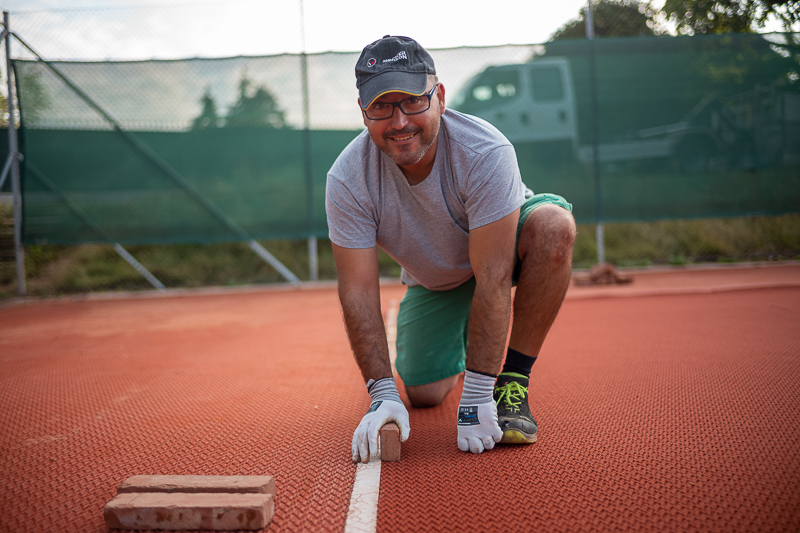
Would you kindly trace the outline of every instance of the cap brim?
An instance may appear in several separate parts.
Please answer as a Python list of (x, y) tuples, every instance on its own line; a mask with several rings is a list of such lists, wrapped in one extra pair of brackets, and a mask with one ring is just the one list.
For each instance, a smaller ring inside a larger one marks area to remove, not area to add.
[(411, 95), (419, 96), (425, 93), (427, 88), (427, 73), (423, 72), (414, 73), (410, 72), (388, 71), (370, 78), (359, 87), (359, 95), (362, 109), (367, 109), (376, 99), (385, 94), (391, 92), (399, 92)]

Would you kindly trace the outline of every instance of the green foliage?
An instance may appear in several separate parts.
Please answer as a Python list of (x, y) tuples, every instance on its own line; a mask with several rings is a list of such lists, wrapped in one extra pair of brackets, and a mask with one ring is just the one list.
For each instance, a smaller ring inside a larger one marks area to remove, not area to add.
[[(41, 112), (47, 109), (51, 104), (51, 100), (44, 87), (41, 78), (41, 71), (19, 63), (16, 63), (15, 72), (18, 77), (17, 83), (20, 90), (19, 99), (19, 104), (26, 120), (34, 120), (40, 116)], [(8, 128), (8, 102), (6, 94), (0, 94), (0, 128)], [(0, 82), (5, 90), (7, 84), (7, 80), (0, 76)]]
[(193, 120), (191, 128), (193, 130), (200, 130), (210, 128), (218, 127), (222, 121), (218, 114), (215, 101), (209, 89), (207, 86), (201, 99), (202, 110), (200, 114)]
[(792, 32), (793, 26), (800, 22), (800, 12), (796, 0), (666, 0), (660, 12), (676, 25), (679, 33), (689, 35), (700, 34), (753, 33), (764, 27), (768, 17), (773, 16), (780, 20), (786, 32)]
[[(607, 260), (618, 266), (640, 266), (676, 264), (762, 260), (783, 260), (800, 258), (800, 215), (795, 214), (776, 217), (748, 217), (729, 219), (669, 220), (645, 223), (609, 223), (604, 225), (606, 253)], [(587, 268), (596, 262), (595, 225), (580, 225), (574, 253), (574, 265), (578, 268)]]
[[(594, 32), (596, 37), (655, 36), (660, 34), (653, 17), (655, 13), (646, 5), (634, 0), (599, 0), (592, 3), (592, 13)], [(567, 23), (559, 29), (551, 36), (551, 40), (572, 39), (582, 39), (586, 37), (586, 28), (587, 8), (583, 7), (580, 11), (578, 18)]]
[(57, 260), (59, 256), (68, 251), (68, 247), (62, 246), (53, 246), (33, 245), (25, 248), (26, 273), (33, 277), (38, 277), (47, 265)]
[[(797, 32), (800, 21), (800, 9), (796, 0), (666, 0), (660, 8), (654, 6), (654, 1), (644, 2), (633, 0), (594, 0), (591, 5), (594, 24), (594, 33), (596, 37), (651, 36), (667, 34), (665, 21), (670, 21), (680, 35), (742, 33), (755, 33), (764, 27), (770, 17), (777, 19), (787, 33)], [(566, 23), (551, 36), (551, 40), (582, 39), (586, 37), (586, 27), (587, 7), (582, 7), (577, 18)]]
[(14, 72), (17, 77), (17, 87), (19, 88), (18, 101), (23, 118), (27, 121), (34, 122), (40, 117), (42, 112), (48, 109), (51, 105), (51, 98), (46, 91), (42, 82), (42, 71), (37, 64), (30, 64), (16, 63)]
[[(7, 116), (8, 112), (8, 103), (6, 95), (0, 93), (0, 128), (7, 128), (8, 124), (8, 118)], [(4, 83), (1, 76), (0, 77), (0, 83)]]
[(243, 71), (239, 84), (237, 101), (229, 108), (225, 118), (219, 116), (216, 102), (208, 86), (200, 100), (201, 112), (192, 122), (191, 130), (199, 130), (220, 127), (265, 127), (278, 129), (288, 127), (285, 116), (285, 111), (280, 108), (276, 98), (270, 90), (264, 85), (255, 86), (254, 81)]
[(239, 85), (239, 94), (237, 102), (229, 109), (225, 121), (225, 127), (250, 126), (266, 126), (276, 128), (282, 128), (287, 126), (284, 111), (279, 108), (276, 99), (266, 86), (259, 86), (253, 87), (253, 81), (247, 77), (247, 72), (243, 72)]

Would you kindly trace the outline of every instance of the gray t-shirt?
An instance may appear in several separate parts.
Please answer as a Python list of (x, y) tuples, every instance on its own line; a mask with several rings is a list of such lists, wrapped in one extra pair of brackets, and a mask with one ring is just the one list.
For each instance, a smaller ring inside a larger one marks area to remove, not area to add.
[(378, 245), (403, 267), (402, 280), (409, 285), (421, 285), (432, 290), (447, 290), (457, 287), (473, 276), (468, 253), (469, 231), (505, 217), (523, 204), (525, 193), (513, 146), (496, 128), (479, 118), (449, 110), (443, 115), (433, 170), (425, 180), (411, 187), (397, 165), (372, 142), (366, 130), (344, 149), (328, 173), (326, 192), (326, 208), (331, 242), (345, 248), (370, 248)]

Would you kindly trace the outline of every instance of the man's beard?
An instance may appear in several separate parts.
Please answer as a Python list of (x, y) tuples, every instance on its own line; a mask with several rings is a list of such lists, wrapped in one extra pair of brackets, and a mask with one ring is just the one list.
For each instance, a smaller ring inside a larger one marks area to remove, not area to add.
[(380, 148), (391, 157), (394, 162), (400, 166), (407, 166), (415, 164), (422, 159), (434, 143), (438, 135), (439, 124), (437, 123), (434, 131), (428, 130), (430, 137), (421, 137), (418, 142), (422, 143), (413, 151), (406, 150), (401, 148), (393, 147), (390, 137), (408, 135), (418, 133), (418, 136), (424, 135), (425, 129), (420, 127), (408, 127), (401, 130), (395, 130), (385, 133), (382, 138), (383, 144)]

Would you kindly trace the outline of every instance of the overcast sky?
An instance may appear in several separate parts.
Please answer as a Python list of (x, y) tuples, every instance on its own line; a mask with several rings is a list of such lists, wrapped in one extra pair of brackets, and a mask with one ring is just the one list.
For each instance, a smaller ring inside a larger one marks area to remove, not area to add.
[[(302, 51), (300, 0), (160, 0), (0, 0), (2, 8), (12, 13), (11, 26), (37, 50), (50, 57), (78, 59), (136, 59), (260, 55)], [(385, 34), (404, 35), (415, 38), (427, 48), (541, 43), (566, 22), (576, 17), (586, 0), (441, 0), (403, 3), (368, 0), (303, 0), (306, 52), (355, 51)]]
[[(310, 53), (332, 51), (359, 51), (368, 43), (387, 34), (411, 36), (427, 48), (544, 43), (562, 25), (576, 17), (587, 0), (435, 0), (401, 3), (366, 0), (0, 0), (0, 8), (11, 12), (11, 26), (38, 52), (52, 59), (161, 59), (195, 57), (227, 57), (243, 55), (265, 55), (302, 52), (301, 28), (305, 28), (305, 50)], [(780, 25), (772, 21), (763, 31), (781, 31)], [(301, 24), (301, 1), (304, 15)], [(656, 6), (664, 0), (655, 0)]]
[[(587, 0), (438, 0), (402, 3), (367, 0), (301, 0), (293, 0), (0, 0), (0, 7), (11, 12), (10, 27), (46, 60), (133, 60), (267, 56), (301, 52), (358, 52), (367, 44), (387, 34), (411, 36), (434, 53), (440, 71), (453, 95), (467, 79), (488, 65), (527, 61), (534, 49), (528, 46), (471, 50), (466, 54), (446, 48), (536, 44), (546, 42), (557, 29), (576, 17)], [(139, 73), (149, 80), (147, 88), (162, 107), (122, 98), (102, 103), (122, 119), (127, 115), (123, 104), (129, 104), (131, 114), (142, 121), (142, 109), (148, 108), (158, 120), (170, 122), (168, 127), (184, 127), (195, 115), (204, 89), (210, 88), (220, 104), (227, 107), (236, 96), (238, 73), (243, 67), (237, 62), (188, 62), (170, 67), (158, 64), (105, 65), (109, 68), (167, 69), (170, 74)], [(346, 67), (329, 55), (323, 60), (308, 63), (311, 87), (326, 87), (326, 96), (313, 98), (314, 127), (343, 127), (344, 111), (337, 110), (336, 101), (349, 109), (356, 97), (352, 74), (353, 57), (348, 57)], [(279, 96), (293, 124), (301, 122), (298, 87), (298, 63), (291, 60), (282, 85), (276, 70), (281, 58), (275, 58), (274, 65), (262, 73), (253, 61), (247, 61), (248, 75), (258, 83), (264, 83)], [(109, 84), (119, 83), (122, 73), (104, 73), (102, 65), (86, 65), (92, 74), (80, 82), (95, 95), (104, 95)], [(34, 58), (14, 41), (11, 52), (15, 58)], [(356, 113), (347, 127), (357, 127), (361, 117)], [(62, 105), (53, 107), (66, 112), (74, 108)], [(223, 76), (219, 73), (226, 68), (236, 71)], [(334, 95), (332, 87), (341, 87), (341, 95)], [(305, 47), (300, 34), (305, 27)], [(335, 115), (326, 120), (327, 110)], [(180, 76), (174, 74), (175, 69), (182, 69)]]
[[(576, 17), (586, 0), (441, 0), (401, 3), (366, 0), (301, 0), (292, 0), (0, 0), (2, 8), (11, 12), (10, 27), (40, 55), (51, 60), (131, 60), (262, 56), (303, 51), (302, 30), (304, 26), (306, 52), (358, 52), (367, 44), (387, 34), (412, 36), (429, 49), (543, 43), (564, 23)], [(155, 114), (151, 119), (169, 123), (168, 127), (184, 127), (195, 114), (204, 88), (211, 88), (217, 101), (225, 107), (234, 98), (240, 67), (233, 63), (132, 66), (126, 68), (163, 68), (170, 74), (149, 73), (147, 88), (165, 97), (154, 99), (169, 106), (144, 105), (136, 99), (115, 98), (102, 103), (123, 121), (129, 112), (141, 120), (143, 108)], [(326, 97), (313, 99), (313, 104), (324, 109), (312, 109), (315, 127), (359, 127), (360, 115), (352, 112), (352, 124), (342, 122), (348, 114), (341, 110), (327, 121), (324, 111), (335, 111), (337, 103), (349, 110), (356, 97), (352, 74), (352, 56), (344, 67), (329, 56), (323, 63), (335, 66), (341, 80), (314, 61), (308, 69), (313, 87), (326, 87)], [(529, 47), (518, 49), (493, 49), (469, 54), (469, 66), (456, 60), (445, 61), (446, 51), (436, 53), (440, 73), (447, 78), (449, 87), (455, 91), (465, 79), (489, 64), (527, 61), (532, 52)], [(283, 86), (275, 70), (284, 63), (278, 62), (263, 73), (250, 61), (248, 75), (259, 83), (265, 83), (279, 98), (293, 124), (303, 119), (293, 101), (301, 96), (293, 85)], [(105, 87), (120, 80), (120, 72), (109, 73), (97, 66), (79, 82), (99, 100), (106, 95)], [(13, 57), (33, 58), (15, 41), (12, 46)], [(81, 106), (59, 105), (54, 110), (81, 114)], [(291, 70), (286, 77), (297, 83), (297, 73)], [(221, 76), (223, 68), (234, 68), (235, 73)], [(176, 68), (184, 69), (178, 78), (173, 75)], [(136, 109), (125, 110), (126, 102)], [(65, 122), (78, 120), (70, 115)], [(53, 95), (58, 87), (48, 87)], [(137, 90), (139, 97), (147, 91)], [(289, 62), (296, 71), (297, 63)]]

